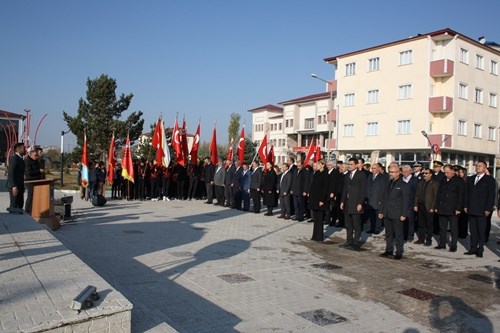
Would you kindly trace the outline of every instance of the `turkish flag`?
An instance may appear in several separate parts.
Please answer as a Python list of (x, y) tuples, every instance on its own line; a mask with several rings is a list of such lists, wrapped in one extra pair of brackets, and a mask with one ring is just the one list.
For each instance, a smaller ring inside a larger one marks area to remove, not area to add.
[(259, 147), (258, 152), (259, 157), (262, 163), (267, 163), (267, 134), (266, 134), (263, 139)]
[(274, 149), (272, 144), (271, 146), (267, 157), (267, 161), (274, 165), (275, 160)]
[(315, 153), (316, 149), (315, 139), (313, 138), (310, 145), (305, 161), (306, 165), (305, 163), (306, 166), (308, 162), (309, 164), (309, 160), (312, 158), (314, 153)]
[(245, 135), (244, 131), (244, 127), (243, 126), (239, 140), (237, 152), (240, 163), (243, 164), (244, 162), (244, 153), (245, 143), (244, 139)]
[(216, 129), (214, 126), (213, 134), (209, 149), (210, 151), (211, 161), (213, 164), (217, 164), (218, 162), (217, 142), (216, 139)]
[(183, 159), (182, 154), (181, 140), (179, 127), (178, 124), (177, 118), (175, 119), (174, 128), (172, 134), (172, 146), (176, 155), (176, 158), (177, 162), (178, 162)]
[(197, 164), (198, 162), (198, 153), (200, 138), (200, 123), (198, 123), (198, 126), (193, 140), (193, 144), (191, 150), (190, 157), (191, 155), (191, 161), (193, 164)]

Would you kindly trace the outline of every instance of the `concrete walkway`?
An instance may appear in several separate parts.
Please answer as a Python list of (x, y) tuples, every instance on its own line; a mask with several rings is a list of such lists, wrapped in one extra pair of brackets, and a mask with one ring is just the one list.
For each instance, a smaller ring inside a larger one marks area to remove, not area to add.
[(204, 204), (200, 201), (145, 202), (109, 201), (105, 207), (94, 207), (88, 202), (82, 201), (75, 195), (73, 209), (74, 221), (65, 223), (53, 235), (135, 305), (132, 314), (132, 332), (139, 332), (342, 332), (500, 332), (500, 269), (498, 244), (498, 218), (494, 219), (493, 233), (483, 259), (462, 255), (465, 250), (462, 243), (456, 253), (407, 244), (404, 260), (398, 261), (378, 257), (384, 247), (383, 236), (370, 237), (364, 234), (366, 251), (356, 252), (337, 247), (345, 237), (345, 231), (325, 228), (330, 240), (323, 243), (311, 242), (312, 224), (281, 219)]

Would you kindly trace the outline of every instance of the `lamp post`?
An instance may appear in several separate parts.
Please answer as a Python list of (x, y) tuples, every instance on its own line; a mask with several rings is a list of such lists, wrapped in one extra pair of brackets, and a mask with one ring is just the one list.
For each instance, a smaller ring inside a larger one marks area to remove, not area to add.
[(69, 130), (67, 131), (61, 131), (61, 150), (60, 148), (61, 154), (61, 163), (60, 176), (60, 180), (61, 190), (63, 186), (63, 180), (64, 162), (64, 135), (69, 133), (71, 131)]
[[(332, 82), (324, 79), (320, 77), (313, 73), (309, 75), (311, 76), (311, 77), (327, 83), (329, 87), (329, 101), (328, 105), (329, 109), (328, 113), (333, 111), (333, 86)], [(330, 160), (331, 156), (330, 155), (330, 145), (332, 138), (332, 128), (331, 123), (332, 122), (328, 121), (328, 134), (327, 155), (327, 160)], [(337, 151), (338, 149), (338, 111), (337, 109), (336, 120), (336, 125), (337, 129), (336, 131), (337, 141), (336, 139)]]
[(430, 146), (431, 151), (430, 158), (431, 156), (430, 165), (432, 166), (434, 150), (434, 147), (427, 134), (426, 131), (422, 130), (421, 133), (427, 140)]

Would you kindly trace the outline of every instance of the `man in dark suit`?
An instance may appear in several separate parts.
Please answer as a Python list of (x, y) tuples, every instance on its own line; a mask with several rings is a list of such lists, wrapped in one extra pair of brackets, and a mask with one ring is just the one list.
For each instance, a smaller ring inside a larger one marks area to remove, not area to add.
[(250, 187), (250, 194), (252, 201), (253, 205), (254, 213), (260, 213), (261, 207), (261, 191), (262, 173), (262, 169), (257, 161), (253, 161), (252, 163)]
[(294, 175), (292, 178), (291, 195), (292, 193), (294, 203), (295, 211), (295, 220), (299, 221), (303, 221), (305, 212), (307, 192), (306, 188), (309, 183), (309, 172), (305, 169), (301, 160), (297, 161), (297, 167)]
[(487, 167), (485, 161), (478, 161), (476, 165), (476, 175), (468, 177), (466, 189), (465, 211), (468, 215), (469, 219), (469, 227), (471, 238), (469, 250), (463, 254), (468, 255), (475, 254), (478, 258), (483, 256), (484, 246), (486, 235), (486, 229), (487, 219), (494, 211), (496, 191), (496, 183), (494, 178), (486, 173)]
[(9, 213), (22, 213), (22, 209), (24, 205), (24, 193), (25, 189), (24, 182), (25, 165), (23, 157), (26, 153), (26, 149), (24, 143), (15, 143), (14, 148), (15, 153), (9, 160), (8, 170), (7, 187), (9, 191), (10, 199)]
[[(241, 210), (242, 200), (241, 178), (242, 178), (243, 174), (243, 169), (239, 160), (236, 160), (234, 163), (235, 170), (231, 185), (231, 190), (233, 198), (232, 201), (231, 208)], [(226, 175), (227, 177), (227, 173), (226, 171)]]
[(373, 233), (377, 234), (381, 232), (383, 223), (382, 219), (378, 218), (378, 214), (381, 213), (382, 205), (383, 198), (387, 190), (389, 178), (386, 174), (381, 174), (382, 166), (380, 163), (374, 163), (371, 168), (372, 172), (371, 176), (368, 177), (367, 182), (367, 195), (366, 193), (367, 201), (367, 213), (370, 223), (370, 228), (367, 233)]
[(225, 198), (226, 202), (225, 206), (228, 207), (233, 207), (234, 205), (233, 198), (234, 200), (233, 191), (233, 187), (230, 185), (232, 184), (234, 180), (234, 176), (236, 169), (232, 161), (228, 160), (226, 162), (226, 166), (225, 187)]
[(343, 161), (338, 161), (337, 163), (337, 167), (339, 171), (340, 177), (339, 185), (336, 198), (336, 202), (337, 206), (336, 212), (338, 219), (338, 223), (334, 226), (337, 227), (344, 228), (345, 226), (345, 215), (341, 208), (340, 207), (341, 205), (344, 186), (348, 177), (349, 172), (347, 169), (347, 163), (343, 163)]
[(367, 178), (365, 173), (358, 170), (356, 166), (359, 161), (355, 158), (349, 158), (348, 165), (349, 174), (345, 180), (342, 198), (341, 207), (345, 215), (345, 221), (347, 232), (347, 237), (346, 242), (341, 245), (341, 247), (352, 247), (353, 250), (358, 251), (360, 250), (360, 240), (362, 225), (361, 218), (363, 214), (363, 205), (366, 193), (366, 182)]
[(445, 177), (440, 184), (437, 196), (435, 211), (439, 216), (439, 243), (434, 249), (446, 249), (448, 224), (450, 225), (451, 235), (451, 241), (449, 247), (449, 252), (456, 252), (457, 248), (458, 232), (458, 216), (461, 212), (464, 203), (465, 183), (457, 176), (455, 174), (452, 166), (448, 164), (444, 168)]
[(213, 204), (213, 190), (214, 182), (215, 168), (209, 156), (208, 155), (205, 159), (204, 176), (205, 186), (206, 184), (207, 199), (206, 204)]
[(240, 180), (240, 186), (242, 195), (243, 205), (243, 211), (249, 211), (250, 203), (250, 195), (251, 177), (251, 173), (247, 164), (243, 163), (242, 166), (243, 171)]
[(409, 200), (409, 185), (402, 180), (399, 167), (396, 163), (392, 163), (389, 167), (389, 174), (390, 180), (386, 194), (383, 199), (382, 212), (379, 216), (379, 218), (384, 218), (385, 228), (386, 251), (380, 255), (382, 256), (389, 257), (393, 256), (394, 246), (396, 247), (396, 254), (394, 258), (398, 260), (401, 259), (404, 251), (404, 242), (403, 238), (404, 228), (404, 224), (407, 219), (407, 214), (412, 203)]
[(404, 240), (413, 241), (414, 237), (415, 229), (415, 213), (413, 207), (413, 203), (415, 199), (417, 185), (419, 180), (413, 176), (412, 172), (412, 168), (408, 165), (403, 165), (401, 168), (402, 177), (403, 181), (409, 185), (409, 196), (410, 205), (408, 213), (406, 215), (408, 218), (405, 224), (404, 233)]
[(226, 170), (224, 166), (222, 161), (219, 161), (216, 168), (214, 176), (215, 196), (217, 200), (217, 202), (213, 204), (216, 205), (224, 206), (225, 202), (224, 191), (225, 183), (225, 178)]
[[(295, 160), (296, 159), (292, 156), (290, 156), (287, 158), (287, 162), (289, 166), (289, 171), (292, 178), (292, 183), (293, 181), (293, 179), (296, 173), (297, 167)], [(290, 216), (296, 215), (295, 214), (295, 207), (294, 203), (293, 196), (294, 195), (290, 194)]]
[(289, 169), (289, 165), (287, 163), (283, 163), (282, 168), (282, 173), (278, 184), (278, 188), (280, 204), (281, 213), (278, 218), (290, 219), (291, 210), (290, 199), (291, 196), (290, 193), (292, 182), (292, 175)]
[(340, 181), (340, 174), (338, 170), (334, 168), (334, 161), (328, 161), (327, 164), (328, 186), (328, 198), (325, 217), (325, 224), (328, 224), (330, 226), (334, 226), (336, 221), (335, 222), (334, 217), (336, 220), (336, 215), (334, 214), (334, 210), (336, 207), (336, 197)]
[(434, 217), (434, 210), (439, 184), (432, 177), (432, 170), (429, 168), (424, 168), (422, 173), (423, 179), (418, 183), (414, 203), (414, 210), (418, 215), (418, 220), (419, 226), (417, 233), (418, 238), (413, 244), (424, 244), (424, 246), (431, 246), (432, 240)]
[[(39, 159), (38, 150), (33, 149), (28, 153), (28, 157), (24, 160), (25, 166), (25, 181), (39, 180), (44, 178), (41, 171), (41, 165)], [(29, 182), (25, 182), (25, 189), (27, 193), (25, 204), (25, 209), (26, 213), (31, 214), (32, 209), (33, 197), (33, 188), (34, 188), (33, 184)]]

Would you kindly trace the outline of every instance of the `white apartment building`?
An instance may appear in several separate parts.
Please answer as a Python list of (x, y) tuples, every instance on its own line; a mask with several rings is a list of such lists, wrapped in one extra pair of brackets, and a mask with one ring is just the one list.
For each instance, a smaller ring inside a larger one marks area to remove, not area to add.
[[(484, 39), (477, 41), (449, 29), (446, 29), (323, 59), (334, 66), (334, 79), (327, 86), (330, 92), (283, 102), (283, 133), (287, 134), (288, 153), (306, 146), (310, 135), (317, 135), (325, 152), (332, 150), (337, 158), (342, 160), (352, 156), (360, 156), (371, 162), (390, 162), (411, 163), (415, 161), (429, 162), (435, 160), (466, 166), (472, 173), (474, 163), (482, 158), (493, 166), (499, 153), (498, 141), (500, 118), (498, 99), (500, 92), (499, 64), (500, 52), (496, 44), (485, 43)], [(254, 127), (264, 120), (254, 108), (253, 119)], [(319, 117), (326, 115), (327, 123), (323, 125)], [(293, 120), (294, 126), (286, 126), (286, 120)]]

